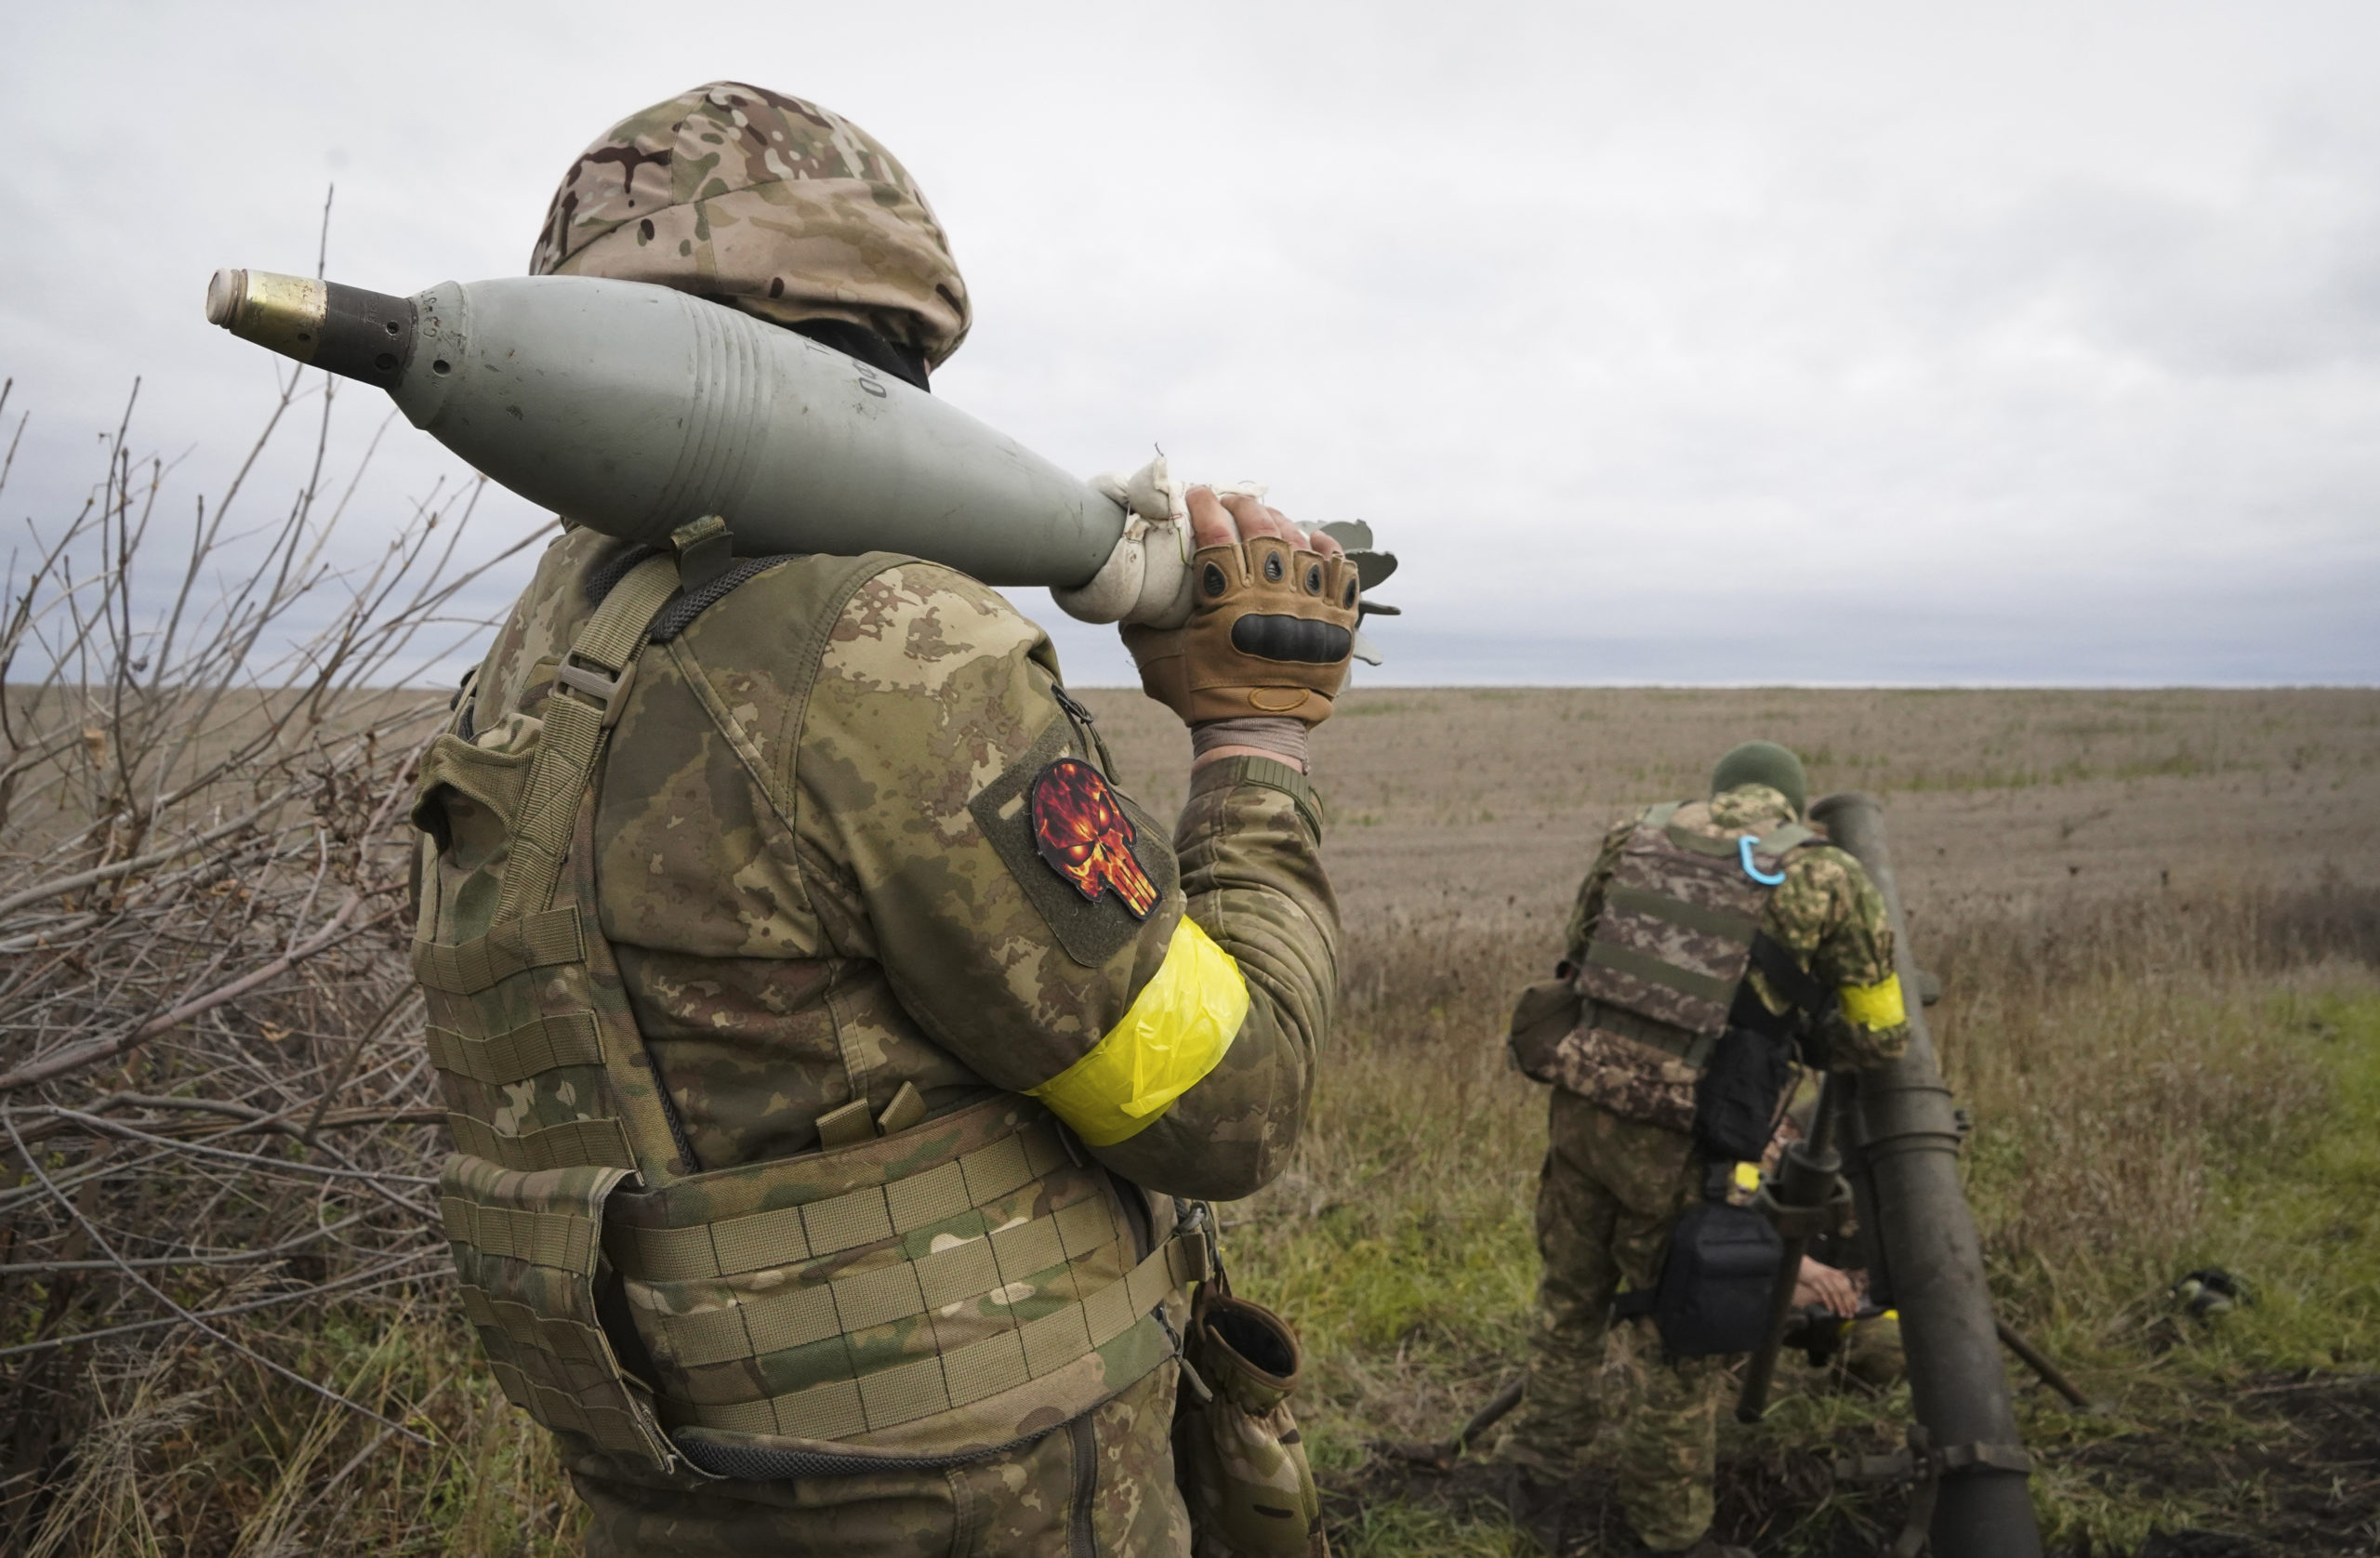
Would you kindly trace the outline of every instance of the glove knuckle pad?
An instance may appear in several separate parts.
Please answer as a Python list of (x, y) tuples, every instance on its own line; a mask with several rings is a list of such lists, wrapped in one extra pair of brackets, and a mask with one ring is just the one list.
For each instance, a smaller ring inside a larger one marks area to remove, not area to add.
[(1250, 614), (1238, 617), (1232, 625), (1230, 639), (1233, 648), (1243, 654), (1271, 660), (1313, 665), (1329, 665), (1344, 659), (1352, 648), (1352, 634), (1343, 627), (1310, 618), (1269, 614)]

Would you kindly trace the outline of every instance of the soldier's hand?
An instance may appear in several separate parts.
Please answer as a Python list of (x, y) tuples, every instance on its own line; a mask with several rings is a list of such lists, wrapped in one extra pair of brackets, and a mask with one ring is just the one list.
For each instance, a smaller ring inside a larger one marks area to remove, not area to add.
[(1850, 1276), (1842, 1271), (1805, 1255), (1798, 1274), (1793, 1302), (1797, 1307), (1814, 1303), (1823, 1304), (1831, 1314), (1846, 1318), (1856, 1315), (1859, 1308), (1858, 1293)]
[(1214, 721), (1280, 718), (1310, 727), (1326, 719), (1349, 670), (1359, 587), (1356, 572), (1336, 541), (1319, 532), (1310, 535), (1258, 498), (1192, 486), (1186, 495), (1196, 550), (1191, 561), (1195, 603), (1188, 622), (1170, 630), (1127, 625), (1122, 635), (1141, 671), (1144, 690), (1195, 727)]
[(1323, 556), (1342, 556), (1343, 549), (1335, 539), (1319, 530), (1309, 533), (1290, 522), (1286, 515), (1255, 497), (1237, 494), (1219, 495), (1210, 487), (1195, 486), (1187, 489), (1186, 497), (1195, 543), (1197, 548), (1228, 545), (1257, 536), (1272, 536), (1287, 540), (1295, 548), (1316, 550)]

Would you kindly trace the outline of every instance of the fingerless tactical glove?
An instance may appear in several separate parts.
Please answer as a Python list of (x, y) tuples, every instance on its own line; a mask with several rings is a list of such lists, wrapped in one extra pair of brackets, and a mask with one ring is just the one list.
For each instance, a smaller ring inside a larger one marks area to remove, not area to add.
[(1140, 670), (1144, 691), (1190, 723), (1253, 716), (1287, 716), (1313, 727), (1327, 718), (1349, 671), (1360, 588), (1356, 566), (1346, 557), (1326, 557), (1276, 537), (1255, 537), (1241, 542), (1201, 548), (1192, 558), (1194, 604), (1185, 625), (1172, 629), (1127, 625), (1122, 636)]

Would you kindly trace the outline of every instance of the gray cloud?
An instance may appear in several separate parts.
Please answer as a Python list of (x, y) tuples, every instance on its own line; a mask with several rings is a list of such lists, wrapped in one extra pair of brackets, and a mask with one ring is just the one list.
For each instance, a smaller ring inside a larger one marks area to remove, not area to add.
[[(2380, 16), (2344, 2), (2252, 13), (2213, 5), (1793, 9), (1739, 2), (1659, 12), (1545, 6), (874, 7), (830, 14), (721, 4), (677, 34), (627, 5), (419, 7), (397, 33), (361, 12), (252, 5), (238, 28), (199, 9), (95, 3), (16, 20), (1, 73), (1, 366), (38, 415), (0, 517), (72, 498), (132, 376), (146, 375), (143, 424), (192, 489), (218, 481), (271, 390), (270, 364), (198, 322), (197, 289), (216, 263), (311, 270), (323, 185), (337, 178), (332, 273), (390, 291), (519, 270), (551, 182), (578, 146), (619, 113), (711, 75), (739, 74), (831, 101), (895, 145), (932, 193), (972, 278), (981, 323), (936, 390), (1076, 469), (1130, 467), (1157, 442), (1193, 471), (1267, 478), (1293, 513), (1371, 518), (1405, 556), (1388, 675), (1410, 680), (2373, 680), (2380, 667), (2369, 602), (2380, 582), (2380, 118), (2365, 79)], [(401, 426), (383, 452), (377, 515), (460, 471)], [(1129, 674), (1107, 635), (1056, 624), (1078, 678)], [(379, 415), (363, 390), (342, 401), (341, 451), (359, 449)], [(296, 445), (266, 472), (277, 504), (299, 479)], [(499, 497), (488, 518), (516, 529), (536, 517)]]

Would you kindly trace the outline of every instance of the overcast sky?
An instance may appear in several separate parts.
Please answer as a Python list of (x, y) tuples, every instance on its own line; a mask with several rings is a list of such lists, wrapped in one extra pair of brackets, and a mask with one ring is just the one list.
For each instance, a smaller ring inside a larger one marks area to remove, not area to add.
[[(180, 455), (183, 491), (212, 489), (272, 396), (271, 358), (204, 324), (199, 301), (217, 264), (311, 272), (324, 185), (337, 181), (329, 274), (386, 292), (521, 271), (552, 187), (579, 148), (628, 111), (720, 76), (814, 98), (864, 124), (906, 161), (944, 217), (976, 302), (977, 327), (935, 391), (1079, 472), (1135, 467), (1157, 442), (1191, 474), (1263, 480), (1296, 518), (1366, 517), (1405, 561), (1375, 681), (2274, 682), (2380, 681), (2380, 9), (2365, 4), (1920, 5), (1097, 4), (172, 6), (10, 6), (0, 20), (0, 365), (33, 420), (0, 513), (11, 527), (79, 494), (136, 374), (144, 445)], [(400, 422), (365, 502), (378, 525), (456, 466)], [(1019, 592), (1085, 683), (1128, 679), (1109, 633), (1066, 624), (1039, 592)], [(509, 501), (487, 508), (488, 545), (536, 522)], [(381, 415), (361, 389), (340, 403), (356, 442)]]

